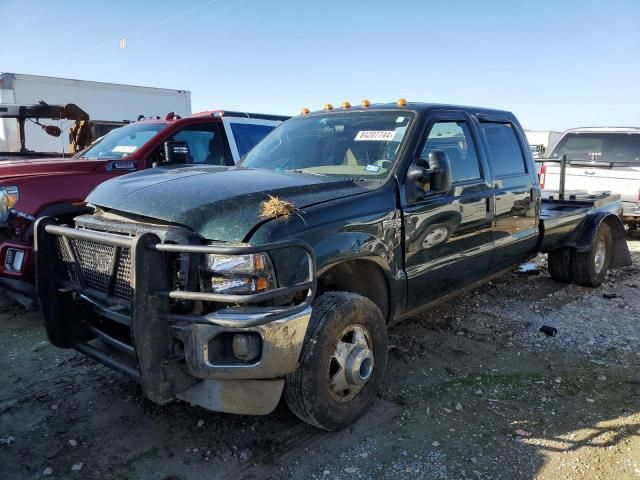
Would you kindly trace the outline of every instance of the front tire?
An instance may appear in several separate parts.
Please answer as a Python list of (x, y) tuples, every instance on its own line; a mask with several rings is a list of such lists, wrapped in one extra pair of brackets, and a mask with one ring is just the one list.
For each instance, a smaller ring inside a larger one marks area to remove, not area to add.
[(385, 372), (388, 344), (386, 322), (379, 308), (370, 300), (357, 294), (345, 292), (330, 292), (324, 294), (314, 301), (312, 314), (297, 370), (287, 376), (285, 384), (285, 399), (292, 412), (304, 422), (329, 431), (346, 427), (362, 416), (374, 399)]
[(598, 286), (604, 281), (611, 259), (613, 241), (610, 227), (604, 222), (599, 226), (595, 236), (593, 244), (589, 250), (585, 252), (574, 252), (572, 260), (572, 274), (575, 283), (583, 286), (594, 287)]

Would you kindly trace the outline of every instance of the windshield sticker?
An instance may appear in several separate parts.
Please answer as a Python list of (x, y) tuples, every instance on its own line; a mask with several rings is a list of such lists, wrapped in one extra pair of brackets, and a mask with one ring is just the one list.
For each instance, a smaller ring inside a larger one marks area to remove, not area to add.
[(131, 145), (119, 145), (115, 147), (114, 147), (111, 151), (115, 153), (125, 153), (130, 154), (134, 152), (137, 148), (137, 146)]
[(395, 134), (395, 131), (359, 131), (356, 136), (354, 140), (357, 141), (382, 141), (386, 142), (392, 140)]
[(398, 118), (397, 116), (396, 123), (403, 123), (405, 119), (405, 117), (403, 116), (399, 116)]
[(365, 166), (365, 171), (372, 172), (379, 172), (381, 167), (376, 165), (372, 165), (370, 164)]

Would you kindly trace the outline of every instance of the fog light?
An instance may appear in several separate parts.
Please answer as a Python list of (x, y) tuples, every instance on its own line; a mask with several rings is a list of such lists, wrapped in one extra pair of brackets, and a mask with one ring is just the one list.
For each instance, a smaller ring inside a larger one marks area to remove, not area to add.
[(5, 270), (15, 272), (20, 272), (22, 268), (23, 263), (25, 254), (24, 250), (12, 248), (8, 248), (5, 257), (5, 262), (4, 264)]
[(260, 356), (261, 342), (260, 336), (254, 332), (249, 333), (239, 333), (234, 335), (232, 342), (232, 348), (234, 356), (243, 361), (249, 361), (257, 359)]

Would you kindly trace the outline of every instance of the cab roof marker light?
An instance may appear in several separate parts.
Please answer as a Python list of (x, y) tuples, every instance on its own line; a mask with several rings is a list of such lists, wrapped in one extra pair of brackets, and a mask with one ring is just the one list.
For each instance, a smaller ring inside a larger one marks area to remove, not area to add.
[(341, 106), (343, 109), (347, 109), (351, 107), (351, 104), (347, 101), (343, 101), (345, 102), (342, 102)]
[(333, 105), (329, 103), (327, 103), (326, 105), (325, 103), (324, 110), (331, 110), (333, 109)]
[(310, 109), (309, 109), (305, 107), (305, 108), (302, 109), (301, 112), (302, 115), (308, 115), (306, 114), (310, 113)]
[(408, 102), (407, 101), (405, 98), (400, 98), (399, 100), (398, 98), (397, 104), (399, 107), (403, 107), (407, 105)]
[(370, 107), (371, 104), (369, 100), (367, 99), (363, 99), (361, 102), (361, 106), (364, 108), (366, 108)]

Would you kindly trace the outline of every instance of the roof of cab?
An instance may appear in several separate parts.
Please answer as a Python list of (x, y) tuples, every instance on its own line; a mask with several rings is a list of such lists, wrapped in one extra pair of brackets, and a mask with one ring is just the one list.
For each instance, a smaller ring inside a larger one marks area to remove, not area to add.
[(371, 103), (366, 106), (356, 105), (346, 107), (340, 106), (333, 106), (329, 109), (326, 108), (321, 110), (311, 111), (305, 114), (303, 108), (303, 115), (320, 115), (324, 114), (351, 111), (378, 110), (407, 110), (419, 112), (425, 112), (433, 110), (461, 110), (474, 115), (481, 115), (505, 117), (512, 118), (513, 114), (509, 111), (469, 106), (420, 102), (411, 102), (401, 105), (397, 102), (391, 103)]
[(210, 111), (206, 111), (194, 113), (192, 115), (183, 117), (176, 115), (171, 112), (164, 116), (153, 116), (140, 118), (135, 122), (156, 123), (167, 123), (192, 119), (197, 119), (209, 116), (219, 119), (231, 117), (234, 118), (243, 118), (267, 120), (280, 121), (284, 121), (290, 118), (289, 116), (244, 112), (221, 110), (212, 110)]
[(199, 112), (192, 114), (192, 117), (212, 116), (217, 117), (228, 117), (245, 118), (280, 121), (284, 121), (290, 118), (290, 116), (257, 113), (247, 112), (233, 111), (223, 110), (213, 110), (211, 111), (207, 111)]

